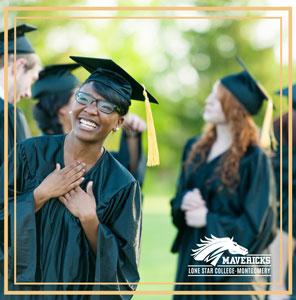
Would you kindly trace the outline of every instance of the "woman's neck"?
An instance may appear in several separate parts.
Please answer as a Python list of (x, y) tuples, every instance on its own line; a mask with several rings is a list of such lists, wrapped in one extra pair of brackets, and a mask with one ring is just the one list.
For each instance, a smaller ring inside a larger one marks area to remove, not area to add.
[(217, 134), (215, 143), (220, 144), (225, 146), (223, 147), (229, 149), (231, 145), (233, 141), (233, 139), (232, 134), (229, 128), (228, 124), (217, 124), (216, 127), (216, 134)]
[(64, 134), (68, 134), (71, 132), (72, 126), (70, 121), (69, 123), (69, 121), (62, 118), (59, 118), (59, 121), (62, 127), (63, 132)]
[(103, 153), (103, 142), (91, 143), (85, 142), (78, 139), (74, 136), (73, 132), (70, 132), (66, 137), (64, 147), (64, 159), (65, 165), (70, 164), (75, 161), (80, 161), (85, 163), (89, 168), (93, 165), (99, 160)]
[(232, 135), (227, 124), (217, 124), (216, 127), (216, 139), (211, 147), (210, 152), (207, 158), (208, 162), (225, 152), (231, 147), (233, 140)]

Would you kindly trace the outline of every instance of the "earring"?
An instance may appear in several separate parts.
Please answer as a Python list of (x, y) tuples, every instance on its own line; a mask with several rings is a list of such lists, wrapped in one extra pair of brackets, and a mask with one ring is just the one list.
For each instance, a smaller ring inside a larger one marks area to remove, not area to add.
[(69, 111), (70, 116), (72, 113), (72, 111)]
[(115, 130), (118, 131), (119, 129), (117, 126)]

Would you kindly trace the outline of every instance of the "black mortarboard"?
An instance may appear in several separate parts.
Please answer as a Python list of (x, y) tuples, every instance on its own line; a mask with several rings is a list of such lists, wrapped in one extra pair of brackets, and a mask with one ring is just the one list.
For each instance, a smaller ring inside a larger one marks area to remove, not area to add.
[(149, 102), (158, 103), (156, 99), (149, 93), (145, 90), (144, 86), (139, 83), (131, 76), (111, 59), (93, 58), (86, 57), (70, 56), (70, 58), (76, 62), (92, 74), (84, 82), (96, 81), (112, 89), (124, 98), (130, 106), (131, 102), (130, 99), (136, 100), (145, 101), (146, 115), (148, 135), (148, 155), (147, 166), (154, 166), (159, 164), (159, 155), (153, 119), (150, 104)]
[(32, 98), (39, 98), (42, 94), (59, 92), (68, 91), (73, 89), (79, 84), (79, 80), (70, 72), (81, 65), (73, 63), (74, 64), (60, 64), (50, 65), (46, 66), (43, 70), (41, 70), (39, 74), (39, 79), (35, 83), (32, 89)]
[[(295, 83), (292, 87), (292, 104), (294, 109), (296, 109), (296, 85)], [(289, 95), (289, 88), (287, 87), (282, 90), (282, 95), (288, 97)], [(275, 92), (276, 94), (280, 95), (280, 90)]]
[[(16, 26), (16, 53), (18, 54), (35, 53), (34, 49), (29, 41), (25, 35), (25, 33), (32, 32), (30, 31), (35, 31), (37, 28), (30, 25), (24, 24), (20, 24), (22, 25)], [(14, 53), (14, 27), (9, 29), (8, 30), (8, 53)], [(0, 33), (0, 55), (4, 55), (4, 31)]]
[(221, 79), (221, 83), (228, 89), (229, 89), (234, 96), (241, 102), (251, 115), (255, 115), (260, 109), (262, 105), (264, 99), (268, 99), (267, 95), (264, 93), (259, 85), (249, 72), (246, 67), (241, 60), (237, 56), (237, 60), (244, 70), (244, 71), (226, 76)]
[[(143, 86), (137, 82), (137, 81), (118, 65), (110, 59), (95, 58), (83, 57), (71, 56), (69, 57), (79, 64), (84, 68), (92, 74), (85, 81), (97, 81), (113, 89), (127, 100), (130, 106), (130, 99), (136, 100), (145, 101), (145, 98), (143, 94)], [(154, 103), (158, 103), (156, 99), (147, 91), (148, 97), (150, 102)]]

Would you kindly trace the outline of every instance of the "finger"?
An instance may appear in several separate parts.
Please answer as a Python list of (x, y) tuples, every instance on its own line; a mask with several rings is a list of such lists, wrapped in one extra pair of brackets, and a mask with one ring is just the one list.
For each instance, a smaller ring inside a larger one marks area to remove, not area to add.
[(81, 163), (77, 165), (67, 172), (67, 174), (70, 178), (71, 177), (75, 175), (80, 172), (83, 172), (84, 174), (85, 170), (85, 163)]
[(182, 203), (182, 205), (189, 206), (190, 206), (191, 202), (190, 199), (184, 199)]
[(138, 123), (134, 126), (134, 131), (139, 132), (140, 132), (141, 125), (142, 124)]
[(56, 171), (57, 171), (61, 169), (61, 165), (58, 163), (56, 163)]
[(200, 204), (198, 203), (200, 203), (198, 199), (191, 197), (193, 198), (188, 198), (186, 202), (186, 204), (187, 204), (194, 207), (198, 205)]
[(200, 194), (200, 190), (196, 188), (194, 188), (193, 191), (195, 194)]
[(190, 191), (185, 194), (185, 198), (191, 198), (193, 196), (193, 192)]
[(198, 205), (195, 203), (189, 203), (187, 204), (188, 208), (188, 209), (193, 210), (198, 208)]
[(62, 170), (66, 175), (71, 169), (72, 171), (72, 168), (78, 165), (79, 161), (76, 161), (74, 162), (68, 166), (64, 167)]
[(81, 165), (81, 162), (80, 161), (76, 161), (74, 162), (70, 165), (64, 168), (63, 170), (65, 174), (67, 174), (73, 170), (75, 168)]
[(181, 210), (185, 211), (188, 210), (189, 207), (185, 204), (182, 204), (181, 206)]
[(85, 172), (85, 169), (83, 169), (77, 173), (72, 175), (72, 176), (69, 175), (70, 173), (66, 176), (69, 176), (68, 181), (69, 184), (73, 184), (71, 183), (75, 182), (83, 176)]
[(134, 125), (136, 131), (138, 132), (143, 131), (143, 122), (145, 126), (145, 123), (139, 118), (138, 118), (135, 123), (135, 127)]
[(65, 197), (61, 196), (58, 198), (67, 208), (68, 203)]
[(129, 123), (129, 126), (131, 130), (133, 130), (135, 125), (135, 120), (133, 119), (131, 119)]
[(78, 186), (73, 189), (76, 193), (83, 191), (80, 186)]
[(143, 121), (143, 123), (141, 123), (138, 129), (139, 132), (142, 132), (146, 130), (146, 125)]
[(71, 196), (69, 192), (67, 193), (63, 196), (66, 200), (67, 201), (69, 201), (71, 198)]
[(192, 211), (196, 209), (196, 207), (188, 206), (186, 206), (185, 209), (186, 212)]
[(87, 194), (90, 194), (88, 195), (93, 196), (93, 181), (90, 181), (87, 186)]
[(71, 189), (71, 190), (76, 188), (82, 183), (85, 178), (83, 177), (80, 178), (74, 182), (69, 185), (69, 189)]

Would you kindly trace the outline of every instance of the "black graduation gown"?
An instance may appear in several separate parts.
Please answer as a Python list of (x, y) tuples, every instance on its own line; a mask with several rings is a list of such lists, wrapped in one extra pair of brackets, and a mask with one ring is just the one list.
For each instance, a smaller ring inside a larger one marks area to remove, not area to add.
[[(8, 152), (9, 154), (14, 145), (14, 107), (12, 104), (8, 103)], [(0, 166), (1, 166), (4, 160), (4, 101), (0, 96), (0, 151)], [(21, 111), (17, 106), (16, 111), (16, 142), (18, 142), (26, 138), (27, 138), (22, 121), (20, 115)]]
[[(218, 238), (227, 237), (233, 237), (235, 242), (248, 249), (250, 253), (259, 254), (264, 250), (274, 237), (275, 223), (275, 192), (273, 188), (271, 166), (267, 157), (259, 147), (250, 147), (240, 163), (240, 185), (235, 189), (235, 194), (229, 195), (225, 188), (221, 193), (217, 192), (221, 182), (219, 176), (207, 184), (207, 180), (212, 177), (213, 172), (218, 165), (221, 155), (209, 162), (202, 165), (192, 172), (192, 165), (185, 172), (183, 166), (179, 179), (176, 196), (171, 200), (173, 223), (177, 227), (178, 233), (171, 251), (179, 253), (177, 271), (176, 282), (249, 282), (263, 279), (248, 277), (206, 276), (192, 277), (187, 276), (187, 265), (197, 265), (193, 258), (191, 249), (195, 249), (201, 238), (214, 236)], [(187, 226), (184, 217), (184, 213), (180, 208), (183, 196), (194, 188), (198, 188), (206, 202), (208, 210), (206, 227), (200, 228), (194, 228)], [(232, 290), (266, 290), (266, 285), (204, 285), (176, 285), (174, 290), (200, 290), (205, 291), (222, 290), (226, 292)], [(236, 299), (256, 299), (257, 296), (235, 296), (223, 295), (219, 296), (207, 295), (186, 296), (174, 296), (174, 299), (213, 299), (226, 300), (230, 298)], [(197, 140), (195, 136), (187, 142), (183, 155), (183, 162), (185, 161), (193, 143)], [(196, 163), (201, 159), (197, 156)]]
[[(280, 185), (280, 144), (276, 152), (275, 150), (275, 155), (272, 159), (274, 170), (276, 182), (277, 189), (278, 209), (278, 228), (280, 228), (280, 190), (282, 189), (282, 230), (288, 233), (288, 214), (289, 210), (288, 197), (289, 170), (288, 149), (287, 145), (282, 145), (282, 187)], [(292, 233), (294, 238), (296, 238), (296, 175), (296, 149), (293, 148), (292, 157), (292, 216), (293, 214), (292, 223)], [(295, 298), (296, 292), (296, 274), (295, 276), (296, 268), (296, 248), (293, 254), (293, 272), (292, 270), (293, 278), (293, 294)], [(288, 287), (288, 275), (286, 278), (286, 284)]]
[[(93, 181), (93, 190), (97, 203), (97, 214), (100, 221), (98, 229), (98, 249), (95, 256), (92, 252), (78, 218), (74, 217), (59, 200), (55, 198), (48, 201), (35, 216), (34, 207), (33, 190), (41, 183), (46, 176), (54, 170), (57, 162), (64, 168), (63, 155), (63, 147), (65, 135), (45, 136), (28, 139), (17, 144), (17, 226), (16, 230), (17, 238), (17, 281), (24, 282), (131, 282), (127, 285), (116, 285), (76, 286), (72, 285), (52, 286), (48, 285), (36, 286), (14, 286), (11, 282), (9, 289), (28, 290), (92, 290), (131, 291), (137, 287), (131, 283), (139, 281), (138, 266), (141, 231), (141, 196), (139, 184), (125, 168), (106, 150), (100, 159), (85, 175), (85, 179), (81, 186), (85, 191), (88, 182)], [(14, 225), (13, 175), (12, 152), (9, 158), (9, 211), (9, 224)], [(9, 262), (9, 280), (13, 283), (13, 268), (14, 230), (10, 227)], [(90, 299), (90, 296), (46, 296), (46, 299)], [(3, 182), (1, 182), (0, 223), (0, 231), (3, 232)], [(92, 296), (96, 299), (131, 299), (130, 295), (122, 296)], [(21, 299), (41, 299), (42, 296), (21, 296)], [(3, 267), (3, 245), (1, 241), (0, 262)], [(11, 299), (18, 299), (15, 295)]]
[[(146, 170), (146, 160), (142, 146), (142, 135), (140, 132), (139, 137), (138, 149), (139, 153), (139, 158), (136, 170), (134, 174), (133, 175), (138, 182), (139, 182), (141, 187), (143, 184), (144, 178)], [(127, 138), (128, 138), (125, 132), (123, 130), (121, 137), (120, 143), (120, 147), (118, 152), (111, 152), (114, 157), (124, 166), (128, 169), (130, 160), (130, 157), (127, 144)]]

